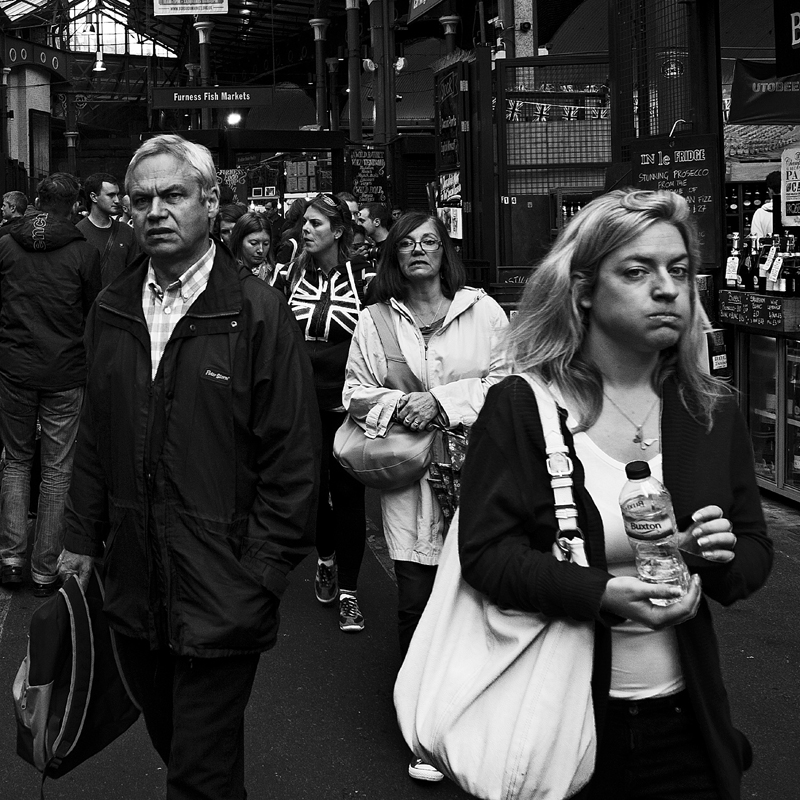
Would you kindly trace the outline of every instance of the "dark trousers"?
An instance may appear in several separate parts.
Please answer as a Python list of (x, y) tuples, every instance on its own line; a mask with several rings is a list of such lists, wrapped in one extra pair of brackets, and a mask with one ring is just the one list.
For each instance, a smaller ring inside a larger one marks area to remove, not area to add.
[(432, 591), (437, 570), (437, 566), (421, 564), (414, 562), (395, 560), (394, 568), (398, 589), (398, 630), (400, 643), (401, 657), (405, 657), (415, 630)]
[(142, 708), (146, 726), (153, 745), (167, 766), (167, 800), (242, 800), (248, 796), (244, 788), (244, 713), (250, 696), (260, 654), (219, 658), (192, 658), (175, 655), (168, 651), (151, 651), (147, 641), (116, 635), (120, 663), (134, 699)]
[(685, 691), (671, 697), (637, 701), (610, 700), (597, 757), (595, 773), (590, 784), (589, 798), (595, 800), (720, 800), (710, 761)]
[(319, 557), (326, 557), (336, 553), (338, 569), (338, 580), (340, 588), (356, 590), (359, 572), (365, 550), (366, 536), (365, 487), (344, 470), (332, 454), (334, 435), (345, 419), (345, 412), (321, 411), (322, 435), (322, 450), (319, 498), (317, 514), (316, 545)]

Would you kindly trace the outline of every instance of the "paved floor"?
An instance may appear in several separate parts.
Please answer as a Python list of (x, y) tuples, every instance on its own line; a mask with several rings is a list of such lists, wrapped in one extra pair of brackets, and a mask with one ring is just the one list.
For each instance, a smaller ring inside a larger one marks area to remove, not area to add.
[[(396, 588), (388, 570), (383, 538), (373, 524), (359, 590), (367, 622), (365, 633), (350, 637), (339, 632), (334, 609), (320, 607), (313, 598), (314, 559), (308, 558), (294, 574), (282, 607), (282, 625), (278, 646), (262, 658), (247, 718), (247, 781), (251, 800), (455, 800), (468, 797), (451, 783), (419, 785), (405, 776), (406, 753), (395, 723), (392, 702), (393, 679), (399, 660), (395, 629)], [(793, 800), (800, 797), (800, 672), (800, 625), (796, 624), (800, 598), (800, 513), (781, 501), (765, 498), (765, 509), (776, 545), (776, 567), (767, 587), (751, 599), (728, 609), (713, 606), (726, 680), (736, 725), (746, 732), (755, 748), (755, 762), (744, 783), (743, 800)], [(156, 800), (163, 797), (164, 768), (150, 747), (141, 721), (105, 751), (60, 780), (46, 783), (47, 800)], [(9, 694), (13, 677), (25, 652), (28, 620), (37, 603), (28, 587), (12, 595), (0, 588), (0, 688), (7, 698), (0, 706), (0, 800), (38, 798), (39, 780), (35, 770), (14, 755), (14, 723)], [(371, 519), (379, 519), (374, 496), (368, 504)]]

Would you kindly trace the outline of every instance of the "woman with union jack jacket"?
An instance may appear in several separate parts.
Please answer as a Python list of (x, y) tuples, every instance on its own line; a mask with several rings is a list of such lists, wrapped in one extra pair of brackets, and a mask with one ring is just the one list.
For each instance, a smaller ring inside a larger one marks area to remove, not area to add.
[(332, 456), (334, 434), (347, 416), (341, 401), (349, 347), (364, 300), (365, 287), (371, 277), (372, 264), (353, 251), (352, 216), (346, 204), (332, 195), (320, 193), (307, 204), (302, 229), (302, 251), (290, 266), (288, 278), (289, 304), (300, 326), (313, 367), (323, 435), (319, 501), (317, 513), (317, 542), (318, 562), (315, 580), (315, 596), (320, 603), (329, 605), (338, 601), (340, 630), (354, 633), (363, 630), (364, 620), (357, 600), (357, 581), (365, 547), (366, 533), (364, 486), (346, 472)]

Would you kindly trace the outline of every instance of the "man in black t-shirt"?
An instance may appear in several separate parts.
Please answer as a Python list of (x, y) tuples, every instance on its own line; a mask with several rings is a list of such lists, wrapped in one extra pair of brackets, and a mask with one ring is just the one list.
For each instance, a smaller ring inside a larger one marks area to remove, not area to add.
[(133, 262), (138, 254), (132, 228), (125, 224), (118, 222), (115, 218), (122, 210), (119, 185), (115, 177), (107, 173), (96, 173), (89, 176), (84, 183), (84, 191), (90, 206), (89, 215), (77, 223), (77, 227), (101, 255), (101, 274), (103, 288), (107, 285)]

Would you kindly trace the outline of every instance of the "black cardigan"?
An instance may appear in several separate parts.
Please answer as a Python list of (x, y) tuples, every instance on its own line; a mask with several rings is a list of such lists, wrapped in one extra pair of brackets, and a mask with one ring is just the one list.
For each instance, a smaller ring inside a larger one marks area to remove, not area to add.
[[(552, 490), (545, 466), (544, 441), (534, 394), (525, 380), (513, 375), (490, 389), (484, 406), (472, 431), (468, 455), (463, 469), (459, 537), (463, 578), (499, 605), (596, 622), (593, 692), (598, 733), (600, 737), (610, 682), (611, 646), (609, 625), (615, 621), (599, 608), (608, 579), (601, 517), (584, 486), (584, 475), (562, 413), (562, 430), (574, 461), (574, 493), (590, 565), (589, 569), (558, 561), (549, 554), (556, 532)], [(768, 537), (754, 474), (752, 450), (745, 423), (731, 395), (719, 404), (711, 431), (707, 431), (683, 408), (674, 382), (667, 382), (663, 392), (662, 439), (664, 481), (671, 494), (680, 529), (685, 529), (693, 511), (708, 504), (719, 504), (737, 536), (736, 557), (727, 564), (716, 564), (687, 555), (689, 569), (702, 575), (704, 595), (726, 605), (747, 596), (764, 584), (772, 564), (772, 543)], [(751, 760), (748, 740), (732, 727), (710, 610), (704, 596), (696, 617), (676, 627), (681, 662), (687, 689), (715, 770), (721, 799), (739, 800), (741, 774)]]

